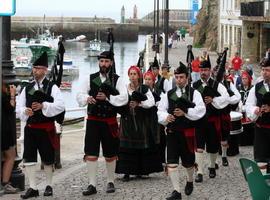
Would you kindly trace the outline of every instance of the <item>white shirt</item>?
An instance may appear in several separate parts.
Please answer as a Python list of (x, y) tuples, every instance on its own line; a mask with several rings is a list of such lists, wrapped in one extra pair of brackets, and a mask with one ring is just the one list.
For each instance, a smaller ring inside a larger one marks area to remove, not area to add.
[(230, 104), (233, 105), (239, 103), (241, 99), (241, 95), (233, 83), (230, 82), (230, 88), (234, 93), (234, 95), (228, 98), (230, 98)]
[[(110, 98), (106, 100), (114, 106), (122, 106), (127, 104), (128, 102), (128, 94), (126, 89), (123, 88), (127, 88), (126, 87), (123, 80), (119, 77), (116, 83), (116, 89), (118, 90), (119, 94), (120, 95), (110, 95)], [(90, 91), (90, 77), (88, 76), (83, 82), (83, 83), (81, 86), (76, 98), (79, 105), (80, 106), (82, 107), (87, 105), (87, 99), (89, 96), (88, 92)], [(102, 84), (106, 79), (107, 78), (100, 73), (100, 77)]]
[[(193, 102), (195, 105), (195, 107), (193, 108), (188, 108), (188, 112), (183, 115), (190, 120), (195, 121), (201, 118), (205, 115), (206, 111), (206, 108), (201, 95), (197, 90), (194, 90), (193, 98)], [(162, 95), (161, 98), (161, 100), (158, 106), (158, 113), (157, 111), (158, 117), (158, 122), (163, 125), (165, 126), (169, 123), (166, 120), (169, 114), (168, 111), (169, 104), (167, 95)], [(182, 95), (181, 90), (178, 88), (177, 87), (176, 94), (179, 97), (183, 96)]]
[[(51, 96), (54, 98), (54, 102), (43, 102), (42, 114), (47, 117), (52, 117), (57, 115), (64, 111), (65, 107), (61, 92), (59, 88), (55, 85), (53, 85), (51, 93)], [(24, 88), (21, 93), (17, 104), (18, 109), (17, 110), (19, 116), (22, 122), (23, 121), (27, 121), (29, 117), (29, 116), (25, 114), (26, 106), (26, 88)], [(38, 85), (36, 82), (33, 89), (38, 90)], [(42, 80), (40, 84), (39, 85), (41, 89), (43, 87)]]
[[(245, 106), (246, 104), (246, 111), (247, 117), (254, 121), (256, 121), (259, 116), (255, 114), (255, 110), (260, 107), (257, 106), (257, 99), (255, 93), (255, 87), (256, 86), (252, 87), (247, 98), (246, 102)], [(268, 84), (264, 83), (264, 86), (267, 92), (269, 92), (270, 88), (269, 89)]]

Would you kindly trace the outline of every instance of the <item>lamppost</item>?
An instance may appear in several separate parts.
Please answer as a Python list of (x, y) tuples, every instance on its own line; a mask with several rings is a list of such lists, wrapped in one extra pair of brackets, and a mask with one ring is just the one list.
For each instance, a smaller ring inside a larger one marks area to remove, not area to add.
[(164, 40), (165, 44), (164, 57), (164, 64), (168, 65), (167, 66), (169, 65), (168, 54), (168, 37), (169, 21), (169, 0), (165, 0), (165, 4), (164, 19), (164, 26), (165, 42)]
[(152, 48), (154, 51), (154, 46), (156, 42), (156, 0), (154, 0), (154, 11), (153, 16), (154, 14), (153, 19), (154, 26), (153, 33), (153, 44)]
[(157, 0), (157, 15), (156, 19), (157, 17), (156, 24), (157, 22), (156, 35), (156, 42), (155, 49), (156, 53), (159, 53), (159, 41), (160, 43), (159, 34), (159, 0)]
[[(2, 43), (0, 49), (1, 47), (2, 57), (2, 68), (1, 66), (3, 79), (7, 84), (14, 84), (18, 85), (19, 81), (20, 80), (16, 79), (16, 75), (13, 69), (14, 65), (12, 60), (11, 62), (11, 17), (9, 16), (3, 16), (1, 21), (0, 20), (1, 24)], [(13, 186), (18, 188), (22, 190), (24, 190), (25, 186), (25, 179), (24, 175), (18, 165), (22, 160), (22, 159), (18, 157), (18, 154), (15, 159), (15, 161), (11, 177), (11, 182)], [(12, 123), (15, 129), (16, 125), (16, 117), (14, 112), (14, 115), (12, 119)]]

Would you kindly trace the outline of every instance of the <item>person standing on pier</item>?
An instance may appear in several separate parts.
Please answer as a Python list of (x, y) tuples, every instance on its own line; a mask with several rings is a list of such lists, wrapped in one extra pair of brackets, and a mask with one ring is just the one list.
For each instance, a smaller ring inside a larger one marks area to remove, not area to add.
[(228, 104), (229, 100), (229, 95), (226, 89), (222, 84), (217, 82), (211, 78), (211, 66), (208, 59), (200, 63), (200, 75), (201, 79), (194, 83), (193, 84), (193, 88), (197, 89), (202, 95), (206, 106), (206, 114), (199, 122), (199, 127), (197, 127), (196, 132), (197, 147), (196, 154), (196, 161), (198, 168), (197, 175), (194, 182), (203, 182), (203, 153), (206, 144), (206, 150), (209, 155), (210, 159), (209, 178), (215, 178), (216, 176), (215, 164), (220, 146), (221, 139), (222, 135), (221, 130), (221, 109), (225, 108)]
[[(257, 83), (250, 91), (248, 97), (246, 101), (246, 111), (247, 117), (256, 122), (255, 130), (254, 151), (254, 159), (258, 162), (264, 162), (268, 163), (268, 170), (270, 167), (270, 148), (269, 144), (270, 138), (270, 84), (270, 59), (264, 58), (260, 64), (262, 70), (262, 74), (263, 80)], [(270, 173), (269, 171), (266, 173)]]
[(48, 68), (48, 57), (45, 51), (33, 64), (33, 71), (34, 81), (32, 82), (22, 90), (18, 103), (18, 109), (21, 121), (26, 121), (25, 129), (23, 161), (29, 181), (30, 188), (21, 197), (22, 199), (26, 199), (39, 196), (39, 192), (37, 188), (36, 179), (37, 149), (44, 164), (44, 169), (46, 177), (46, 183), (47, 185), (43, 196), (53, 196), (52, 182), (54, 158), (54, 154), (55, 150), (60, 148), (58, 139), (60, 138), (56, 135), (55, 124), (55, 117), (64, 111), (64, 102), (59, 88), (47, 79), (46, 75)]
[(185, 194), (190, 195), (193, 190), (193, 175), (194, 171), (196, 142), (195, 141), (195, 122), (205, 115), (206, 109), (201, 94), (188, 85), (188, 69), (184, 65), (180, 65), (174, 72), (176, 83), (176, 87), (170, 90), (167, 94), (162, 96), (158, 108), (158, 121), (168, 128), (166, 129), (167, 135), (167, 163), (168, 173), (172, 182), (174, 190), (168, 200), (181, 199), (181, 196), (179, 184), (179, 173), (177, 168), (179, 164), (179, 157), (182, 159), (182, 165), (186, 168), (187, 176), (187, 182), (185, 188)]
[(107, 175), (107, 193), (111, 193), (115, 192), (114, 179), (115, 168), (119, 146), (119, 136), (117, 118), (116, 120), (117, 112), (117, 107), (126, 105), (128, 101), (128, 96), (127, 91), (123, 89), (125, 85), (122, 79), (116, 74), (112, 72), (112, 64), (113, 56), (110, 51), (103, 51), (98, 57), (100, 71), (90, 75), (82, 86), (80, 91), (77, 95), (77, 100), (80, 106), (88, 106), (88, 114), (85, 138), (84, 149), (85, 154), (84, 159), (87, 165), (88, 171), (89, 184), (87, 188), (83, 193), (84, 196), (92, 195), (97, 193), (96, 186), (96, 179), (100, 146), (100, 142), (103, 150), (103, 155), (106, 161)]

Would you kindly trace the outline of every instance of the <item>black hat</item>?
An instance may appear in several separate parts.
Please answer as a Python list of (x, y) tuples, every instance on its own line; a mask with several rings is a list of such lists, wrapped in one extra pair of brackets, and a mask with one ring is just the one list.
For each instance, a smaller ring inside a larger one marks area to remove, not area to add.
[(270, 67), (270, 59), (268, 58), (263, 58), (260, 63), (260, 66), (263, 67)]
[(207, 60), (205, 60), (201, 62), (200, 63), (199, 67), (202, 68), (207, 68), (211, 69), (211, 65), (209, 61)]
[(33, 66), (43, 66), (48, 68), (48, 58), (46, 50), (45, 52), (43, 52), (39, 58), (33, 63)]
[(174, 74), (181, 74), (186, 73), (184, 74), (188, 75), (188, 70), (186, 66), (187, 65), (184, 65), (180, 60), (179, 64), (179, 68), (178, 66), (174, 71)]
[(113, 56), (114, 56), (112, 52), (110, 51), (106, 51), (102, 52), (98, 57), (98, 60), (102, 58), (104, 59), (108, 59), (113, 60)]

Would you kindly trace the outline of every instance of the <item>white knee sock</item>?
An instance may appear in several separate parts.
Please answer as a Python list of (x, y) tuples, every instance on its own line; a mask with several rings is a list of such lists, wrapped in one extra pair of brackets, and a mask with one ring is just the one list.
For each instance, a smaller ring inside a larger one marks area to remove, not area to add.
[(210, 157), (210, 168), (215, 168), (215, 164), (217, 157), (218, 153), (209, 153)]
[(187, 181), (189, 182), (193, 182), (193, 181), (194, 167), (189, 167), (191, 168), (186, 168), (187, 176)]
[(111, 161), (113, 162), (106, 162), (107, 174), (107, 180), (108, 184), (110, 182), (114, 183), (115, 176), (114, 178), (115, 173), (116, 161), (116, 160)]
[(198, 169), (197, 174), (203, 174), (203, 153), (201, 153), (195, 152), (196, 163), (198, 164)]
[(169, 172), (168, 172), (173, 186), (174, 190), (175, 190), (180, 193), (179, 177), (179, 175), (178, 168), (172, 168), (174, 169), (169, 169)]
[(222, 157), (227, 157), (227, 151), (228, 147), (223, 145), (221, 145), (222, 151)]
[(88, 161), (86, 162), (87, 164), (88, 172), (89, 184), (94, 186), (95, 188), (96, 186), (96, 180), (97, 170), (98, 162), (96, 161)]
[(27, 176), (28, 176), (30, 188), (31, 188), (35, 190), (37, 190), (36, 177), (36, 164), (34, 165), (26, 165), (25, 168)]
[(46, 177), (46, 185), (52, 186), (53, 171), (53, 166), (51, 165), (44, 165), (44, 170)]

